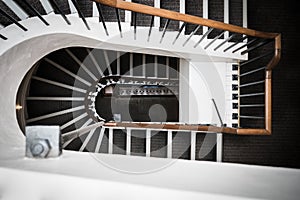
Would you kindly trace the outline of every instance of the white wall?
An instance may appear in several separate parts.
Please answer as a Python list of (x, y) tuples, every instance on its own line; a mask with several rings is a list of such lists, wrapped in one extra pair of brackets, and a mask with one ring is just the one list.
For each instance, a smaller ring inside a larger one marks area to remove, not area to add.
[(189, 61), (181, 59), (180, 68), (180, 96), (179, 94), (180, 102), (180, 121), (187, 123), (196, 123), (215, 124), (220, 125), (220, 121), (217, 115), (217, 113), (213, 105), (212, 98), (214, 99), (216, 103), (220, 113), (222, 119), (225, 124), (226, 122), (226, 105), (228, 102), (225, 98), (228, 91), (225, 90), (226, 86), (226, 70), (227, 62), (202, 62)]
[(92, 154), (85, 152), (64, 151), (60, 158), (46, 159), (24, 159), (21, 149), (14, 150), (2, 149), (0, 145), (0, 198), (5, 200), (26, 199), (34, 200), (47, 199), (55, 200), (68, 199), (87, 199), (91, 200), (108, 199), (112, 200), (127, 199), (135, 200), (140, 199), (165, 199), (180, 200), (184, 199), (195, 200), (203, 199), (224, 200), (238, 199), (242, 200), (259, 199), (298, 200), (300, 193), (299, 188), (300, 170), (283, 168), (221, 163), (202, 161), (195, 161), (133, 156), (101, 154)]

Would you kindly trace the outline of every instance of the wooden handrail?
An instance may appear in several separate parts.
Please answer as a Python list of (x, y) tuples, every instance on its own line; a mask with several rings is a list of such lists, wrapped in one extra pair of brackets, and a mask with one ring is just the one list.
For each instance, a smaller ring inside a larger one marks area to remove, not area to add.
[(269, 70), (272, 70), (278, 63), (281, 57), (281, 34), (277, 34), (275, 38), (274, 37), (275, 41), (275, 45), (274, 49), (275, 49), (274, 55), (270, 62), (267, 64), (267, 68), (265, 69)]
[[(281, 34), (277, 33), (264, 32), (246, 28), (234, 25), (221, 22), (181, 13), (164, 9), (154, 7), (137, 3), (127, 2), (123, 0), (91, 0), (111, 7), (120, 9), (132, 11), (137, 13), (141, 13), (149, 15), (156, 16), (172, 20), (199, 25), (231, 32), (245, 35), (255, 37), (266, 39), (274, 39), (275, 43), (274, 47), (275, 51), (273, 57), (267, 65), (266, 67), (265, 86), (265, 129), (258, 129), (252, 128), (246, 129), (240, 128), (236, 128), (204, 126), (181, 126), (177, 128), (185, 127), (189, 130), (192, 129), (196, 129), (199, 131), (207, 131), (214, 130), (217, 132), (232, 134), (249, 135), (271, 135), (272, 107), (271, 100), (272, 72), (273, 68), (277, 65), (281, 57)], [(121, 126), (128, 127), (137, 126), (137, 124), (131, 123), (118, 123), (114, 126)], [(168, 129), (176, 129), (176, 127), (177, 126), (161, 125), (160, 124), (159, 128)], [(157, 123), (155, 126), (153, 123), (150, 128), (154, 128), (158, 126)], [(143, 126), (140, 122), (139, 126)], [(148, 123), (147, 126), (150, 126)]]
[(222, 133), (229, 134), (248, 135), (268, 135), (271, 133), (265, 129), (246, 129), (238, 128), (224, 127), (220, 127), (212, 125), (207, 125), (187, 124), (165, 123), (158, 123), (136, 122), (108, 122), (103, 125), (105, 126), (114, 128), (119, 127), (120, 127), (136, 129), (149, 129), (168, 130), (172, 130), (177, 131), (175, 130), (188, 131), (196, 131), (208, 133)]
[(227, 31), (243, 34), (250, 36), (271, 39), (275, 38), (279, 34), (277, 33), (262, 32), (238, 26), (217, 21), (187, 14), (183, 14), (175, 11), (172, 11), (160, 8), (156, 8), (151, 6), (130, 2), (127, 2), (123, 0), (93, 0), (94, 1), (106, 5), (117, 8), (145, 14), (157, 16), (173, 20), (185, 22), (200, 25), (222, 30)]
[(237, 130), (236, 128), (226, 127), (220, 127), (212, 125), (202, 125), (188, 124), (168, 123), (160, 123), (134, 122), (108, 122), (104, 124), (104, 126), (113, 127), (120, 127), (142, 129), (156, 129), (163, 130), (161, 129), (168, 130), (172, 130), (191, 131), (195, 131), (213, 133), (220, 132), (230, 134), (237, 134)]

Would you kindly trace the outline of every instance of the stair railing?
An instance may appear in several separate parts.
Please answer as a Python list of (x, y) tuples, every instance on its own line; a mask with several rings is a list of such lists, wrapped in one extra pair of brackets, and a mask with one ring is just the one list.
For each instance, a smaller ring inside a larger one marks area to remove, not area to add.
[[(167, 19), (163, 29), (160, 41), (162, 41), (168, 26), (171, 20), (182, 22), (182, 24), (175, 39), (174, 39), (173, 44), (175, 43), (184, 28), (188, 24), (192, 24), (196, 25), (196, 29), (201, 26), (208, 27), (208, 31), (201, 36), (199, 41), (194, 46), (195, 49), (212, 31), (217, 30), (221, 31), (214, 39), (203, 48), (206, 49), (214, 42), (218, 39), (223, 36), (226, 31), (230, 33), (228, 38), (224, 39), (224, 41), (214, 48), (214, 52), (229, 41), (234, 43), (222, 51), (225, 52), (231, 49), (233, 53), (241, 51), (241, 55), (252, 53), (254, 50), (261, 49), (268, 44), (273, 43), (273, 57), (269, 61), (264, 68), (265, 72), (264, 80), (262, 80), (256, 83), (250, 83), (247, 85), (239, 85), (239, 91), (243, 87), (264, 83), (264, 93), (248, 94), (242, 94), (238, 95), (239, 103), (241, 98), (242, 98), (254, 95), (264, 95), (264, 128), (244, 128), (239, 126), (238, 128), (195, 125), (161, 124), (157, 128), (158, 124), (128, 123), (116, 123), (113, 125), (109, 124), (107, 125), (114, 126), (134, 127), (139, 126), (143, 127), (145, 125), (150, 128), (169, 129), (181, 129), (214, 132), (219, 132), (231, 134), (248, 135), (270, 135), (272, 126), (272, 71), (279, 61), (281, 54), (281, 34), (258, 31), (221, 22), (181, 13), (164, 9), (158, 8), (136, 3), (128, 2), (121, 0), (92, 0), (98, 3), (115, 8), (117, 13), (119, 9), (133, 12), (132, 16), (136, 16), (136, 13), (140, 13), (152, 16), (148, 36), (148, 41), (151, 34), (154, 18), (155, 16)], [(246, 44), (234, 49), (233, 48), (245, 40), (248, 39)], [(261, 117), (239, 115), (239, 122), (242, 117), (259, 118)], [(245, 65), (253, 59), (240, 63), (239, 68), (243, 65)], [(196, 30), (191, 33), (186, 42), (191, 38)], [(261, 55), (257, 58), (253, 58), (257, 60), (266, 56), (265, 55)], [(134, 23), (134, 32), (136, 35), (137, 29)], [(120, 23), (118, 23), (120, 32), (122, 31)], [(254, 73), (253, 70), (245, 73)], [(240, 111), (240, 102), (238, 108)], [(238, 79), (241, 77), (238, 74)]]
[[(218, 127), (193, 125), (189, 125), (185, 127), (194, 130), (202, 130), (219, 132), (232, 134), (251, 135), (267, 135), (271, 134), (272, 123), (272, 71), (279, 61), (281, 54), (281, 35), (278, 33), (273, 33), (258, 31), (221, 22), (190, 15), (153, 7), (136, 3), (128, 2), (121, 0), (92, 0), (98, 3), (97, 7), (100, 13), (99, 18), (102, 23), (108, 36), (108, 31), (106, 27), (105, 22), (101, 13), (101, 8), (100, 3), (115, 8), (120, 34), (122, 37), (122, 29), (120, 21), (119, 10), (125, 10), (133, 12), (134, 20), (134, 34), (137, 34), (136, 13), (140, 13), (152, 16), (148, 36), (148, 42), (151, 34), (155, 15), (157, 17), (165, 18), (166, 20), (165, 26), (163, 27), (160, 42), (163, 40), (169, 24), (171, 20), (182, 22), (182, 24), (176, 37), (173, 42), (174, 45), (187, 23), (196, 25), (195, 30), (190, 34), (185, 43), (187, 43), (196, 32), (200, 26), (207, 27), (208, 31), (203, 34), (199, 41), (195, 43), (194, 48), (198, 47), (202, 41), (206, 39), (212, 31), (218, 31), (218, 34), (203, 48), (206, 49), (209, 47), (218, 39), (222, 37), (226, 31), (229, 32), (228, 37), (216, 47), (212, 50), (216, 51), (227, 43), (231, 42), (232, 44), (222, 51), (225, 52), (232, 49), (232, 53), (240, 52), (243, 55), (249, 55), (257, 50), (264, 48), (269, 44), (273, 44), (272, 51), (273, 56), (272, 57), (265, 66), (241, 73), (241, 67), (266, 57), (271, 54), (262, 54), (247, 61), (240, 62), (238, 79), (240, 83), (241, 78), (257, 72), (264, 69), (264, 80), (239, 85), (239, 92), (238, 98), (239, 102), (243, 99), (253, 96), (264, 96), (264, 104), (259, 104), (243, 105), (239, 103), (238, 108), (240, 112), (242, 108), (264, 106), (264, 117), (258, 116), (249, 116), (243, 115), (239, 112), (238, 118), (240, 123), (238, 128), (224, 127)], [(242, 118), (257, 119), (264, 119), (264, 128), (245, 128), (241, 122)], [(264, 92), (244, 94), (240, 93), (245, 88), (253, 86), (264, 83)], [(27, 28), (22, 25), (4, 11), (0, 9), (0, 14), (7, 18), (13, 23), (26, 32)], [(79, 7), (75, 5), (79, 15), (88, 29), (89, 29), (89, 25), (83, 15), (80, 11)], [(31, 8), (35, 14), (44, 24), (49, 25), (40, 14), (33, 8)], [(233, 48), (245, 40), (247, 38), (247, 42), (235, 49)], [(61, 12), (57, 12), (61, 14), (65, 21), (69, 24), (67, 17)], [(57, 2), (51, 0), (51, 2), (58, 11)], [(6, 36), (0, 34), (0, 39), (7, 40)], [(77, 3), (75, 0), (72, 0), (73, 5)], [(176, 128), (178, 125), (172, 125)], [(130, 124), (125, 125), (130, 127)]]

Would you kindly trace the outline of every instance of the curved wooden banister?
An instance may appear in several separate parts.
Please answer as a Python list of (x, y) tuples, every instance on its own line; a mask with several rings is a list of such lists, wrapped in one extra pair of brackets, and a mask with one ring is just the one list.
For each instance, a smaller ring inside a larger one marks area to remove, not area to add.
[(108, 122), (103, 125), (105, 126), (112, 127), (116, 127), (137, 128), (145, 128), (156, 129), (175, 130), (190, 131), (209, 132), (214, 133), (219, 132), (231, 134), (237, 134), (237, 129), (228, 127), (221, 127), (210, 125), (212, 126), (206, 125), (183, 124), (171, 123), (160, 123), (134, 122)]
[[(177, 12), (136, 3), (128, 2), (121, 0), (91, 0), (111, 7), (119, 9), (126, 10), (149, 15), (156, 16), (168, 19), (178, 21), (199, 25), (231, 32), (264, 39), (274, 39), (274, 50), (275, 48), (274, 55), (267, 65), (266, 67), (265, 88), (265, 129), (245, 128), (214, 127), (208, 126), (194, 126), (186, 125), (185, 128), (194, 130), (196, 129), (200, 131), (209, 131), (213, 130), (219, 132), (231, 134), (250, 135), (271, 135), (271, 129), (272, 113), (271, 102), (272, 70), (278, 63), (280, 59), (281, 55), (281, 34), (277, 33), (264, 32), (237, 26), (221, 22), (181, 13)], [(118, 123), (114, 126), (135, 127), (139, 125), (142, 126), (144, 125), (140, 123), (138, 124), (133, 123)], [(174, 126), (161, 125), (156, 128), (163, 128), (174, 129), (177, 127)], [(153, 125), (149, 128), (154, 128), (159, 125)], [(146, 125), (150, 126), (149, 124)]]
[(268, 70), (272, 70), (278, 63), (281, 57), (281, 34), (277, 34), (275, 38), (274, 37), (275, 41), (275, 48), (274, 46), (275, 50), (274, 55), (270, 62), (268, 64), (266, 69)]
[(120, 9), (127, 10), (135, 12), (140, 13), (157, 16), (173, 20), (180, 21), (200, 25), (231, 32), (248, 35), (249, 36), (264, 38), (269, 39), (274, 39), (279, 33), (271, 33), (258, 31), (242, 27), (213, 20), (187, 14), (183, 14), (175, 11), (172, 11), (160, 8), (156, 8), (151, 6), (130, 2), (127, 2), (123, 0), (92, 0), (105, 5), (106, 5)]

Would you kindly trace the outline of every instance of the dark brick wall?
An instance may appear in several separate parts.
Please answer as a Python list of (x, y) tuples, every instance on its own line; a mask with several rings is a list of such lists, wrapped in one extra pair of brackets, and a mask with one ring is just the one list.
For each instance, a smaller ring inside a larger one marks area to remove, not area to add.
[(241, 0), (229, 0), (229, 23), (232, 24), (240, 26), (242, 26), (243, 22), (243, 17), (242, 19), (243, 13), (243, 1)]
[(141, 130), (132, 130), (131, 134), (131, 155), (138, 156), (145, 156), (146, 154), (146, 138), (145, 131)]
[(216, 135), (214, 134), (209, 134), (197, 133), (196, 138), (196, 153), (195, 155), (197, 160), (216, 161)]
[[(178, 0), (164, 0), (160, 2), (160, 6), (161, 8), (174, 11), (179, 12), (180, 8), (180, 1)], [(170, 21), (169, 25), (167, 30), (172, 31), (178, 30), (179, 24), (179, 22), (177, 21)], [(162, 18), (161, 17), (160, 26), (162, 28), (163, 28), (166, 22), (166, 19)]]
[[(101, 7), (103, 15), (105, 21), (112, 22), (117, 22), (117, 20), (116, 9), (105, 5), (101, 5)], [(125, 20), (125, 11), (123, 10), (119, 10), (120, 19), (123, 23)]]
[[(218, 21), (224, 22), (224, 1), (220, 0), (209, 0), (208, 3), (208, 18), (211, 19)], [(208, 35), (208, 38), (213, 38), (220, 34), (223, 31), (215, 29)]]
[(223, 22), (224, 20), (224, 1), (220, 0), (209, 0), (208, 3), (208, 18), (211, 19), (218, 21), (219, 21)]
[(90, 1), (82, 0), (77, 0), (79, 7), (85, 17), (92, 17), (93, 11), (93, 5), (92, 3), (94, 2)]
[(166, 158), (167, 156), (167, 131), (161, 132), (152, 131), (151, 136), (151, 157), (159, 157)]
[(114, 143), (113, 150), (113, 154), (121, 154), (125, 155), (126, 153), (126, 130), (114, 130), (113, 137), (113, 145)]
[(154, 0), (132, 0), (132, 2), (146, 5), (153, 6), (154, 6)]
[(172, 149), (172, 158), (189, 159), (190, 159), (190, 153), (191, 137), (190, 132), (173, 132)]
[(299, 99), (295, 96), (299, 90), (298, 87), (300, 84), (300, 70), (298, 60), (298, 45), (300, 37), (296, 31), (295, 26), (300, 23), (300, 19), (299, 12), (291, 1), (248, 1), (248, 27), (253, 29), (274, 32), (278, 32), (282, 34), (282, 57), (280, 62), (273, 72), (273, 104), (272, 136), (224, 136), (224, 162), (233, 162), (251, 164), (276, 166), (287, 167), (300, 168), (300, 137), (297, 125), (300, 118)]
[[(71, 13), (68, 0), (54, 0), (59, 6), (59, 7), (64, 14), (69, 14)], [(55, 13), (60, 13), (57, 11), (55, 11)]]
[[(27, 0), (28, 3), (30, 3), (30, 5), (38, 11), (41, 15), (45, 15), (46, 13), (42, 5), (39, 0)], [(24, 2), (23, 0), (15, 0), (16, 3), (30, 16), (35, 16), (35, 15)]]
[[(190, 0), (185, 2), (185, 13), (188, 14), (196, 16), (203, 17), (203, 8), (202, 1), (196, 0)], [(193, 31), (196, 26), (196, 25), (191, 24), (187, 24), (185, 31), (185, 34), (189, 34)], [(197, 32), (196, 34), (202, 34), (202, 26)]]
[[(140, 26), (150, 26), (151, 21), (151, 17), (150, 15), (140, 14), (142, 13), (137, 13), (136, 20), (137, 25)], [(132, 2), (137, 3), (144, 4), (150, 6), (154, 6), (154, 0), (132, 0)], [(133, 18), (133, 15), (132, 16)]]
[[(238, 26), (242, 26), (243, 24), (243, 4), (242, 0), (229, 0), (229, 24), (237, 25)], [(236, 36), (230, 41), (236, 41), (242, 37), (242, 35), (238, 35), (240, 36)]]

